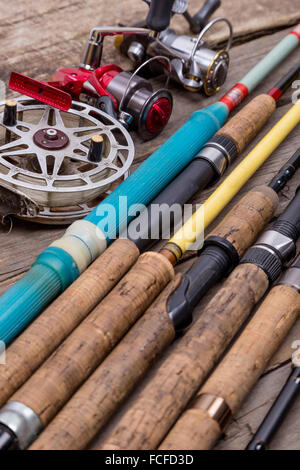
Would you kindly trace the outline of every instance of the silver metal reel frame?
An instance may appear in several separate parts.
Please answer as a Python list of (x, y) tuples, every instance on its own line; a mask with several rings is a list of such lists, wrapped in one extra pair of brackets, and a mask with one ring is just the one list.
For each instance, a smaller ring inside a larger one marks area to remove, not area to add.
[[(18, 114), (32, 110), (42, 110), (43, 114), (38, 124), (34, 124), (18, 119), (16, 126), (8, 127), (3, 125), (0, 113), (1, 126), (8, 131), (20, 137), (0, 147), (0, 180), (25, 194), (39, 204), (46, 206), (64, 206), (85, 203), (106, 191), (112, 183), (124, 176), (129, 169), (134, 159), (134, 145), (131, 137), (124, 127), (115, 119), (102, 111), (83, 103), (73, 102), (69, 114), (75, 115), (78, 120), (84, 119), (93, 124), (88, 126), (65, 127), (60, 111), (26, 97), (17, 99), (18, 107)], [(45, 150), (35, 144), (33, 137), (37, 130), (52, 127), (47, 121), (51, 110), (54, 114), (56, 123), (53, 127), (58, 128), (66, 134), (69, 140), (69, 144), (61, 150)], [(101, 134), (106, 141), (106, 155), (98, 164), (88, 161), (88, 148), (84, 144), (95, 134)], [(40, 167), (41, 173), (31, 171), (21, 168), (7, 161), (4, 157), (23, 156), (35, 154)], [(83, 164), (90, 164), (93, 168), (85, 172), (68, 175), (58, 174), (65, 157)], [(47, 155), (54, 157), (53, 173), (49, 176), (47, 168)], [(115, 134), (121, 135), (124, 142), (120, 144)], [(116, 166), (117, 160), (121, 160), (121, 167)], [(12, 150), (21, 146), (25, 147), (18, 150)], [(6, 168), (7, 175), (2, 171)]]

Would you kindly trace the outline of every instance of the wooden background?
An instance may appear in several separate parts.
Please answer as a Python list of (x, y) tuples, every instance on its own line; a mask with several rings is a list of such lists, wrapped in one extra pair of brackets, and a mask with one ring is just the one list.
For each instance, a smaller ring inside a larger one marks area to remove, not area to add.
[[(116, 25), (120, 22), (129, 24), (144, 17), (148, 7), (140, 0), (39, 0), (16, 0), (8, 3), (0, 0), (0, 79), (7, 82), (11, 72), (15, 71), (27, 74), (34, 78), (49, 79), (57, 68), (75, 65), (79, 63), (89, 31), (93, 26)], [(231, 52), (231, 67), (226, 86), (226, 90), (235, 83), (289, 31), (290, 27), (300, 21), (300, 3), (289, 0), (223, 0), (222, 6), (214, 16), (225, 16), (231, 20), (234, 28), (234, 45)], [(219, 442), (218, 449), (243, 449), (272, 402), (289, 373), (289, 363), (292, 352), (291, 345), (294, 340), (300, 340), (300, 320), (273, 359), (232, 425), (227, 429), (225, 438)], [(14, 220), (12, 232), (8, 235), (5, 228), (0, 227), (0, 295), (29, 268), (37, 255), (63, 232), (63, 228), (41, 226)], [(200, 95), (190, 94), (173, 84), (171, 88), (175, 99), (175, 107), (170, 123), (163, 133), (155, 141), (143, 143), (136, 137), (136, 165), (142, 161), (179, 127), (183, 124), (193, 111), (214, 102), (224, 92), (225, 88), (217, 96), (208, 99)], [(298, 127), (235, 199), (228, 209), (248, 190), (258, 184), (267, 183), (279, 168), (298, 147), (300, 143)], [(300, 398), (272, 443), (274, 449), (299, 449), (300, 417)], [(300, 61), (300, 50), (296, 50), (254, 93), (266, 92), (286, 70)], [(276, 113), (252, 146), (286, 113), (291, 105), (289, 93), (280, 102)], [(105, 49), (103, 63), (115, 62), (126, 67), (130, 65), (113, 49), (112, 42), (108, 39)], [(299, 173), (281, 194), (281, 210), (287, 205), (300, 181)], [(176, 17), (172, 24), (179, 32), (188, 33), (188, 28), (182, 17)], [(217, 29), (210, 38), (215, 42), (222, 42), (225, 37), (225, 29)], [(200, 0), (190, 0), (190, 11), (195, 12), (203, 4)], [(194, 197), (194, 202), (198, 203), (206, 199), (212, 189)], [(178, 269), (183, 271), (187, 269), (193, 260), (193, 254), (189, 254), (191, 258), (182, 263)], [(196, 310), (195, 316), (199, 314), (202, 307), (212, 295), (214, 290)], [(172, 347), (165, 354), (172, 353)]]

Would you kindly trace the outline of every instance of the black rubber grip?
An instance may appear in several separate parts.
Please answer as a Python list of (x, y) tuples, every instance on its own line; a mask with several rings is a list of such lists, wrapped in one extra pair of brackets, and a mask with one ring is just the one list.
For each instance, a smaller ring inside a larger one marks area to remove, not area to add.
[(270, 284), (272, 284), (277, 280), (281, 273), (282, 269), (282, 263), (279, 256), (271, 252), (266, 248), (254, 246), (247, 251), (241, 261), (241, 264), (249, 263), (255, 265), (260, 268), (265, 272), (268, 277)]
[(207, 246), (202, 252), (199, 258), (184, 276), (181, 284), (171, 296), (168, 302), (168, 312), (170, 317), (177, 332), (181, 331), (191, 324), (193, 317), (193, 310), (209, 289), (225, 276), (232, 262), (226, 251), (222, 248), (218, 246)]
[(171, 19), (172, 12), (172, 8), (175, 0), (152, 0), (150, 6), (149, 12), (146, 21), (148, 28), (153, 31), (160, 32), (164, 30), (169, 26)]
[(205, 248), (209, 246), (217, 247), (222, 248), (229, 258), (230, 260), (230, 264), (228, 264), (228, 269), (226, 275), (227, 275), (239, 264), (240, 258), (239, 260), (239, 255), (236, 249), (233, 244), (226, 239), (222, 237), (216, 236), (210, 236), (205, 240), (204, 245)]
[(221, 4), (221, 0), (206, 0), (206, 1), (201, 9), (194, 15), (193, 20), (194, 21), (193, 32), (197, 33), (201, 31), (207, 23), (211, 15), (219, 8)]

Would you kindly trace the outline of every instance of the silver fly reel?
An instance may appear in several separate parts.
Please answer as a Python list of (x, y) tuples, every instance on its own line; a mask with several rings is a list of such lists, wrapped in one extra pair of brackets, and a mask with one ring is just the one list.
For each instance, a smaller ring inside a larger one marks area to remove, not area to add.
[[(117, 120), (100, 110), (85, 104), (73, 102), (69, 111), (65, 112), (48, 106), (30, 98), (18, 98), (17, 103), (17, 112), (15, 125), (3, 125), (4, 113), (4, 104), (0, 113), (0, 199), (7, 201), (8, 208), (0, 210), (2, 216), (13, 214), (27, 219), (45, 223), (68, 223), (87, 214), (119, 181), (127, 176), (134, 157), (134, 145), (128, 132)], [(102, 142), (101, 154), (97, 163), (90, 158), (91, 138), (96, 135)], [(11, 190), (11, 197), (6, 196)], [(10, 207), (10, 200), (14, 201)]]

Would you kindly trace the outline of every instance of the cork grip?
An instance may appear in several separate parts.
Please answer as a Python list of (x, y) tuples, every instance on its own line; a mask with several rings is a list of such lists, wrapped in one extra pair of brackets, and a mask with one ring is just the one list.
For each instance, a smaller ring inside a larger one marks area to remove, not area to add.
[[(163, 448), (182, 448), (182, 441), (179, 436), (185, 435), (186, 449), (211, 449), (221, 434), (221, 429), (216, 433), (216, 421), (212, 420), (204, 410), (197, 410), (197, 403), (205, 393), (223, 398), (234, 415), (237, 412), (248, 393), (264, 371), (267, 364), (297, 319), (300, 313), (300, 294), (293, 288), (286, 286), (275, 286), (242, 334), (198, 394), (192, 409), (184, 413), (162, 444)], [(211, 442), (207, 440), (205, 436), (214, 433), (214, 438)], [(193, 422), (194, 428), (190, 429)], [(196, 415), (199, 417), (197, 422)]]
[(134, 243), (126, 239), (119, 239), (108, 248), (79, 278), (18, 337), (6, 351), (6, 365), (2, 365), (0, 371), (0, 407), (4, 404), (7, 400), (33, 373), (65, 339), (117, 283), (137, 260), (139, 252)]
[(174, 269), (165, 258), (157, 253), (146, 253), (140, 257), (135, 265), (110, 293), (77, 328), (54, 353), (16, 393), (10, 400), (20, 401), (35, 411), (44, 426), (48, 423), (81, 384), (94, 370), (130, 327), (152, 302), (159, 293), (174, 276)]
[[(203, 410), (188, 409), (182, 416), (166, 438), (159, 447), (160, 450), (205, 450), (210, 449), (214, 446), (221, 434), (221, 429), (218, 423)], [(203, 427), (198, 425), (200, 421), (203, 422)]]
[(236, 249), (240, 257), (244, 254), (247, 248), (253, 244), (259, 234), (273, 215), (278, 203), (278, 196), (275, 191), (267, 186), (259, 186), (250, 191), (240, 200), (220, 223), (209, 235), (221, 237), (229, 241)]
[(145, 387), (129, 409), (121, 419), (112, 433), (105, 441), (102, 448), (106, 450), (115, 449), (129, 450), (134, 449), (155, 449), (179, 416), (228, 345), (256, 304), (261, 299), (268, 287), (268, 280), (266, 274), (256, 266), (244, 264), (239, 266), (234, 270), (191, 328), (175, 346), (171, 354), (162, 364), (149, 384)]
[(246, 147), (254, 138), (266, 123), (274, 112), (276, 107), (276, 102), (272, 97), (266, 94), (263, 94), (256, 97), (248, 104), (226, 124), (222, 128), (217, 134), (230, 138), (235, 144), (238, 150), (240, 155)]
[(167, 311), (167, 302), (170, 295), (180, 283), (181, 275), (177, 275), (174, 281), (169, 284), (163, 292), (143, 316), (122, 340), (88, 380), (77, 392), (54, 419), (31, 447), (30, 450), (76, 450), (85, 448), (102, 428), (116, 409), (120, 406), (121, 402), (126, 398), (156, 358), (175, 338), (175, 331)]

